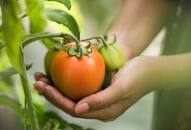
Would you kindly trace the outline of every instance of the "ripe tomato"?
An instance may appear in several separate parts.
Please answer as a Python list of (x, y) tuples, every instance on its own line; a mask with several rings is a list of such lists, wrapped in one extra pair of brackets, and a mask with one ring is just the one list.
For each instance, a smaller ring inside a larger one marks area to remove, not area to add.
[(51, 66), (51, 73), (52, 79), (55, 85), (64, 95), (68, 97), (74, 101), (77, 101), (84, 97), (89, 95), (95, 93), (101, 89), (104, 80), (105, 72), (105, 65), (104, 60), (101, 54), (94, 48), (92, 48), (92, 53), (85, 55), (84, 55), (80, 58), (79, 58), (75, 56), (70, 56), (64, 49), (60, 50), (53, 60)]

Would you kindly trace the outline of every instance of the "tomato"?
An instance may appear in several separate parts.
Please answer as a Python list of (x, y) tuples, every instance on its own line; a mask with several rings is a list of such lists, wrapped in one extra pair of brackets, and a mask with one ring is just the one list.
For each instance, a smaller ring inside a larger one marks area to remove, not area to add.
[(107, 71), (113, 71), (121, 67), (125, 62), (125, 54), (122, 48), (121, 48), (115, 43), (111, 43), (113, 44), (106, 44), (99, 50), (102, 55), (104, 58), (106, 66)]
[(48, 77), (51, 78), (50, 68), (52, 61), (54, 58), (58, 53), (59, 52), (55, 49), (49, 49), (46, 54), (45, 57), (44, 61), (45, 71)]
[(55, 85), (64, 95), (68, 97), (74, 101), (78, 101), (82, 98), (94, 93), (98, 92), (101, 88), (104, 80), (105, 72), (105, 65), (104, 60), (101, 54), (94, 48), (92, 48), (92, 52), (91, 53), (86, 55), (82, 55), (82, 57), (78, 57), (69, 55), (64, 49), (59, 50), (58, 54), (55, 56), (51, 64), (51, 73), (52, 79)]

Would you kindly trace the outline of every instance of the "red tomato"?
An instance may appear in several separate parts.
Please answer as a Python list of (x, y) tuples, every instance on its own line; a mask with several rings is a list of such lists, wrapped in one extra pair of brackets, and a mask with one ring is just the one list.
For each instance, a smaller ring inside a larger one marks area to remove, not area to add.
[(74, 101), (77, 101), (84, 97), (97, 92), (101, 89), (104, 80), (105, 72), (105, 65), (104, 60), (101, 54), (94, 48), (92, 48), (92, 53), (91, 53), (87, 55), (83, 55), (80, 59), (75, 56), (70, 56), (64, 49), (60, 50), (53, 60), (51, 66), (51, 73), (52, 79), (55, 85), (64, 95), (68, 97)]

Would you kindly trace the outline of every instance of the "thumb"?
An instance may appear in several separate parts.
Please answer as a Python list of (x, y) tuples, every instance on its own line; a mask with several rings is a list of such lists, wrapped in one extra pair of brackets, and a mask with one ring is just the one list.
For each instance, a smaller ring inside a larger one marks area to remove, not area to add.
[(120, 98), (122, 93), (120, 92), (122, 92), (119, 85), (115, 83), (113, 83), (113, 84), (109, 86), (109, 87), (102, 91), (95, 94), (89, 96), (83, 99), (76, 104), (74, 111), (75, 113), (80, 114), (87, 113), (85, 112), (99, 110), (105, 107), (109, 106), (114, 103), (118, 101)]

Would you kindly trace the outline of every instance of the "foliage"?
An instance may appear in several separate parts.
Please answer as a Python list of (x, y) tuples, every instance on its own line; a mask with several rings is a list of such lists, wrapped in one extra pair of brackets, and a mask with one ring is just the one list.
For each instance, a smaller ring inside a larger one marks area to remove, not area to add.
[[(25, 126), (25, 128), (35, 130), (61, 130), (65, 129), (80, 130), (84, 130), (82, 127), (75, 124), (69, 123), (64, 120), (59, 116), (55, 113), (51, 111), (46, 111), (42, 108), (46, 107), (42, 105), (34, 105), (35, 103), (32, 98), (31, 91), (30, 87), (31, 87), (30, 79), (28, 77), (27, 70), (31, 68), (32, 65), (25, 65), (24, 59), (23, 52), (24, 47), (36, 40), (45, 39), (41, 42), (48, 47), (55, 45), (60, 39), (69, 36), (79, 38), (79, 29), (78, 25), (73, 16), (63, 10), (53, 9), (46, 9), (44, 5), (45, 1), (41, 0), (19, 0), (21, 1), (13, 0), (0, 0), (1, 9), (2, 15), (2, 24), (0, 27), (0, 57), (2, 61), (0, 62), (0, 89), (1, 93), (0, 98), (0, 104), (9, 107), (16, 113), (20, 116)], [(20, 76), (20, 78), (25, 96), (25, 105), (24, 109), (17, 99), (14, 99), (4, 93), (12, 93), (17, 94), (13, 89), (14, 84), (14, 80), (12, 78), (13, 74), (18, 80)], [(72, 34), (67, 34), (63, 33), (59, 34), (52, 34), (48, 32), (44, 32), (48, 20), (61, 24), (66, 27), (70, 30)], [(69, 9), (71, 8), (71, 4), (70, 0), (46, 0), (49, 1), (53, 1), (58, 2), (64, 5)], [(22, 19), (26, 17), (29, 21), (29, 27), (25, 24)], [(25, 31), (29, 28), (30, 30), (29, 32)], [(8, 57), (9, 61), (4, 60)], [(6, 64), (3, 62), (6, 61)]]

